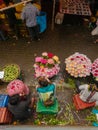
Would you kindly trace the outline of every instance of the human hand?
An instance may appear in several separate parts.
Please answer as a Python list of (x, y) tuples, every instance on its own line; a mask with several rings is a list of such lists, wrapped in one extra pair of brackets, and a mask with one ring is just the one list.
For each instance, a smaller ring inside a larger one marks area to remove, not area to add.
[(18, 95), (20, 96), (25, 96), (25, 93), (23, 92)]

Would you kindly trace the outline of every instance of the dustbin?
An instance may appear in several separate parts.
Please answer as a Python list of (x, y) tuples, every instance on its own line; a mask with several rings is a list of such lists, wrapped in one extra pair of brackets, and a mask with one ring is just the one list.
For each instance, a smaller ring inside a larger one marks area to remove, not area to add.
[(39, 26), (40, 31), (39, 29), (40, 33), (41, 33), (45, 31), (47, 27), (47, 23), (46, 20), (47, 22), (46, 17), (46, 12), (43, 12), (41, 11), (39, 16), (35, 17), (37, 18), (37, 23)]

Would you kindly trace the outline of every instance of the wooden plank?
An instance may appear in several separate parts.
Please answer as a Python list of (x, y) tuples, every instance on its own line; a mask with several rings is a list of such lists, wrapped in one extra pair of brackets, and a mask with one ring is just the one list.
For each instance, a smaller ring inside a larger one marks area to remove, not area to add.
[(20, 2), (9, 6), (4, 8), (0, 9), (0, 13), (1, 12), (8, 9), (15, 7), (21, 4), (25, 4), (23, 3), (31, 1), (33, 0), (27, 0)]

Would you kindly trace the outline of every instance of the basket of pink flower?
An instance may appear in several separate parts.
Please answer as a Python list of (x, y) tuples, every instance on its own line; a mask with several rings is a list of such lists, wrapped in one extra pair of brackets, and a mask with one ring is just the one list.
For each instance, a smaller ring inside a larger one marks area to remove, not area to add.
[(98, 80), (98, 58), (95, 60), (94, 61), (92, 64), (92, 71), (91, 71), (93, 76), (97, 82)]
[(82, 77), (90, 76), (91, 72), (91, 65), (92, 65), (91, 61), (86, 55), (78, 53), (77, 51), (76, 53), (72, 55), (65, 59), (66, 68), (65, 68), (68, 73), (72, 76), (76, 78), (79, 77), (81, 78)]
[(51, 78), (56, 75), (57, 75), (60, 70), (60, 65), (59, 67), (60, 62), (58, 56), (57, 56), (52, 53), (43, 52), (41, 56), (40, 57), (36, 57), (35, 60), (34, 69), (35, 73), (35, 77), (37, 78), (41, 76), (45, 76), (46, 77)]

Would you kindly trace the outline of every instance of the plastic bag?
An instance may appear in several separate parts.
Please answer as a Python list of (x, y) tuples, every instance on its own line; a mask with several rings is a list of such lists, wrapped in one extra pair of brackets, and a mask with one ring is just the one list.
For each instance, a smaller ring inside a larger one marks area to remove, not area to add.
[(92, 35), (95, 36), (93, 35), (98, 35), (98, 26), (95, 26), (97, 27), (93, 29), (91, 33), (91, 35)]

